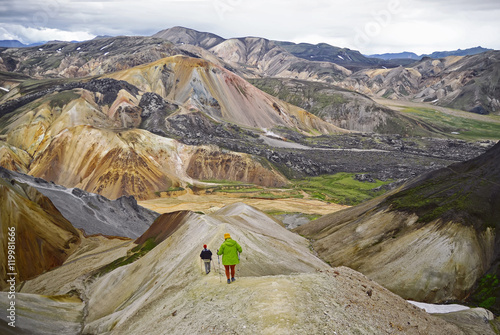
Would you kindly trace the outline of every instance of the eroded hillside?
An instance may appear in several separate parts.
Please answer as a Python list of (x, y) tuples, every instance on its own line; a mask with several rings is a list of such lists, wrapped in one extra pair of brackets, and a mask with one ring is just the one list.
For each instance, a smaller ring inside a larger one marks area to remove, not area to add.
[[(243, 334), (294, 334), (331, 332), (346, 333), (379, 333), (397, 330), (410, 334), (438, 334), (444, 331), (449, 334), (464, 334), (458, 327), (426, 313), (353, 270), (343, 267), (332, 269), (309, 252), (307, 240), (286, 230), (264, 214), (242, 204), (233, 204), (211, 215), (200, 215), (187, 212), (180, 216), (172, 214), (157, 220), (145, 237), (158, 236), (167, 231), (166, 238), (157, 240), (158, 244), (147, 241), (134, 247), (127, 241), (84, 239), (82, 246), (64, 266), (26, 283), (18, 297), (18, 303), (25, 308), (19, 315), (20, 329), (28, 332), (37, 328), (41, 335), (56, 331), (62, 334), (73, 333), (79, 329), (85, 333), (118, 334), (125, 332), (141, 332), (178, 334), (208, 332), (235, 332)], [(215, 251), (224, 232), (229, 232), (243, 248), (235, 282), (229, 285), (220, 280), (216, 260), (210, 275), (200, 272), (199, 254), (201, 245), (205, 243)], [(38, 321), (38, 307), (42, 305), (46, 306), (44, 320), (51, 320), (64, 306), (69, 312), (59, 322), (49, 323)], [(139, 258), (131, 263), (127, 260), (135, 255)], [(0, 300), (2, 305), (6, 302), (3, 293)], [(46, 297), (55, 301), (49, 304)]]
[[(500, 153), (500, 143), (484, 154), (475, 159), (432, 172), (419, 178), (398, 192), (334, 214), (326, 216), (311, 223), (297, 228), (297, 232), (314, 240), (313, 246), (322, 258), (334, 265), (346, 265), (363, 273), (403, 297), (423, 301), (438, 302), (465, 299), (473, 292), (483, 275), (498, 276), (498, 254), (497, 217), (500, 206), (498, 161)], [(493, 284), (491, 294), (483, 299), (489, 299), (490, 307), (496, 308), (496, 288)]]

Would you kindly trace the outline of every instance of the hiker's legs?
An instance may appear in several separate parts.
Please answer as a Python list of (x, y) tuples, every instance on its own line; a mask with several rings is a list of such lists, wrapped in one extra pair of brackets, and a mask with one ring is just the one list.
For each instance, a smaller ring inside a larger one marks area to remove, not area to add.
[[(234, 278), (235, 276), (235, 265), (230, 265), (231, 274), (231, 278)], [(229, 277), (228, 278), (229, 280)]]
[(210, 272), (210, 262), (204, 262), (205, 266), (205, 270), (207, 274)]
[(228, 265), (224, 265), (225, 269), (225, 273), (228, 280), (230, 279), (230, 266)]

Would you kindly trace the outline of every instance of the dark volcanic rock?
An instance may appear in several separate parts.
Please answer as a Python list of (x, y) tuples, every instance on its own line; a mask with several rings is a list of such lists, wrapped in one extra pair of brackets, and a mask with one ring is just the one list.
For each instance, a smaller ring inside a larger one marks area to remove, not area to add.
[(110, 105), (116, 100), (118, 92), (123, 89), (136, 96), (139, 92), (138, 88), (125, 81), (108, 78), (104, 78), (102, 79), (94, 79), (87, 82), (70, 82), (62, 84), (55, 84), (52, 86), (43, 90), (33, 93), (27, 94), (19, 98), (10, 100), (4, 103), (0, 104), (0, 117), (9, 113), (27, 104), (52, 93), (70, 90), (77, 88), (81, 88), (93, 92), (97, 92), (103, 94), (103, 97), (100, 103)]
[(478, 114), (485, 115), (489, 114), (489, 113), (483, 106), (479, 105), (470, 110), (470, 112)]
[(356, 174), (354, 178), (356, 180), (363, 182), (369, 182), (374, 183), (375, 181), (371, 176), (370, 174)]
[(90, 193), (77, 188), (70, 189), (44, 181), (41, 179), (8, 170), (0, 167), (0, 177), (9, 180), (15, 180), (18, 182), (27, 184), (35, 188), (51, 200), (64, 217), (71, 222), (74, 227), (84, 230), (87, 235), (100, 234), (112, 236), (122, 236), (132, 238), (136, 238), (143, 234), (160, 214), (139, 206), (133, 196), (123, 197), (112, 201), (102, 196)]
[(139, 105), (142, 109), (142, 115), (141, 113), (142, 120), (140, 128), (145, 129), (155, 134), (166, 136), (167, 132), (165, 123), (168, 116), (178, 109), (178, 105), (168, 102), (159, 95), (152, 92), (145, 92), (141, 98)]

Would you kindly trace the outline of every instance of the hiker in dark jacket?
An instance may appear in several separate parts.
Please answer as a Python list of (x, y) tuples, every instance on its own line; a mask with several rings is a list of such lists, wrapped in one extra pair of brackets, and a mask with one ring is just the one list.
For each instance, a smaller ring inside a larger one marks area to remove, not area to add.
[(224, 266), (228, 284), (235, 281), (235, 265), (239, 263), (239, 257), (238, 253), (242, 252), (241, 246), (235, 241), (231, 238), (229, 232), (223, 235), (225, 239), (217, 253), (218, 255), (222, 255), (222, 262)]
[(210, 265), (212, 258), (212, 253), (208, 248), (207, 250), (207, 245), (203, 245), (203, 249), (200, 254), (200, 258), (202, 259), (205, 265), (205, 270), (207, 275), (210, 271)]

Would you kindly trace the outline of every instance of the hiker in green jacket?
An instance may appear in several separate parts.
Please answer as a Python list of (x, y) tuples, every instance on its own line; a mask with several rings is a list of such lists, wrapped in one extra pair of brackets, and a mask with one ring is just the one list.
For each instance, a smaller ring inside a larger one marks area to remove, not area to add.
[(217, 255), (222, 255), (222, 262), (224, 266), (228, 284), (235, 281), (235, 265), (239, 263), (239, 257), (238, 253), (242, 252), (241, 246), (235, 241), (231, 238), (229, 233), (225, 233), (224, 236), (225, 240), (222, 244), (220, 248), (217, 252)]

